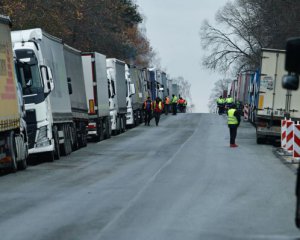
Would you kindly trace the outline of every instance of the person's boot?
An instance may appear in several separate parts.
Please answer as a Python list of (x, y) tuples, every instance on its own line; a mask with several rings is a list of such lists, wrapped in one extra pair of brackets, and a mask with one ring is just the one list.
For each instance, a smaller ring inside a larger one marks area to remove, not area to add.
[(239, 146), (236, 144), (230, 144), (231, 149), (232, 148), (237, 147)]

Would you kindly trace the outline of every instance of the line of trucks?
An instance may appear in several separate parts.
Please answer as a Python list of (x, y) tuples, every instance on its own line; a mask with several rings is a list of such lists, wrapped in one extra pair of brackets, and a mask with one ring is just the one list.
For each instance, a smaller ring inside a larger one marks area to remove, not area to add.
[(99, 52), (82, 52), (67, 45), (60, 39), (48, 34), (41, 29), (34, 29), (15, 31), (11, 31), (11, 23), (8, 17), (0, 15), (0, 154), (0, 167), (9, 168), (13, 171), (26, 168), (27, 164), (26, 160), (29, 155), (38, 156), (46, 161), (52, 161), (66, 155), (79, 148), (87, 146), (88, 139), (100, 141), (111, 137), (139, 124), (143, 121), (143, 102), (149, 95), (153, 100), (157, 97), (164, 98), (173, 94), (178, 95), (179, 87), (168, 78), (166, 73), (155, 68), (150, 68), (141, 69), (114, 58), (108, 58)]
[(288, 74), (285, 70), (285, 50), (271, 49), (261, 49), (261, 63), (260, 68), (254, 71), (251, 71), (240, 73), (237, 79), (232, 82), (227, 91), (229, 92), (236, 102), (238, 101), (248, 109), (248, 115), (249, 121), (253, 123), (256, 128), (256, 141), (258, 145), (264, 143), (268, 140), (275, 141), (280, 141), (281, 133), (281, 120), (286, 118), (296, 121), (300, 121), (300, 91), (293, 91), (287, 90), (282, 87), (282, 80), (284, 76)]

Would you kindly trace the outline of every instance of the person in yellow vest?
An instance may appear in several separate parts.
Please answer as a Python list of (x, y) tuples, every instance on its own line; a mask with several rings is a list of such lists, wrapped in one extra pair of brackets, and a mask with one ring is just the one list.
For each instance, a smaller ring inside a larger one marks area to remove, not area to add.
[(240, 115), (236, 108), (235, 104), (231, 104), (228, 111), (227, 110), (228, 120), (228, 124), (230, 135), (230, 147), (238, 147), (238, 146), (235, 142), (235, 141), (237, 134), (237, 129), (240, 123)]
[(228, 110), (230, 107), (234, 102), (234, 99), (230, 96), (232, 95), (228, 95), (228, 96), (225, 101), (225, 103)]
[(218, 114), (220, 115), (224, 113), (225, 105), (225, 100), (221, 95), (217, 100)]
[(171, 101), (173, 114), (174, 115), (178, 114), (177, 113), (177, 103), (178, 99), (176, 95), (173, 94), (172, 96), (172, 100)]
[(168, 96), (166, 96), (164, 102), (164, 107), (165, 115), (168, 115), (169, 111), (170, 99)]
[(157, 127), (160, 119), (161, 112), (163, 111), (164, 107), (162, 102), (160, 98), (158, 96), (155, 101), (153, 103), (153, 112), (155, 120), (156, 125)]

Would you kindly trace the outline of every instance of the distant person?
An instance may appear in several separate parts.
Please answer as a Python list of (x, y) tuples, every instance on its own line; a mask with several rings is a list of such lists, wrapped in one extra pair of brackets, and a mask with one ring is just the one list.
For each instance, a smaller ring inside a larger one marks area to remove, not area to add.
[(144, 101), (143, 107), (145, 114), (145, 127), (146, 125), (150, 126), (150, 122), (152, 115), (153, 105), (150, 97), (148, 97), (147, 100)]
[(165, 115), (168, 115), (169, 111), (170, 101), (170, 99), (167, 95), (164, 100), (164, 107)]
[(236, 108), (235, 104), (231, 104), (228, 111), (227, 110), (228, 120), (228, 124), (230, 135), (230, 147), (238, 147), (238, 146), (235, 142), (235, 141), (237, 134), (237, 129), (240, 124), (240, 115)]
[(171, 102), (172, 106), (172, 110), (174, 116), (175, 115), (177, 114), (177, 103), (178, 99), (176, 95), (174, 95), (173, 93)]
[(228, 110), (230, 107), (234, 102), (234, 99), (230, 96), (232, 95), (228, 95), (228, 96), (225, 101), (225, 105)]
[(164, 108), (163, 104), (160, 98), (157, 97), (153, 104), (153, 112), (155, 120), (156, 125), (157, 127), (160, 119), (160, 116)]
[(217, 100), (218, 114), (220, 115), (224, 113), (225, 105), (225, 100), (221, 95)]
[(181, 96), (178, 101), (178, 107), (180, 111), (180, 112), (184, 112), (184, 105), (185, 101)]

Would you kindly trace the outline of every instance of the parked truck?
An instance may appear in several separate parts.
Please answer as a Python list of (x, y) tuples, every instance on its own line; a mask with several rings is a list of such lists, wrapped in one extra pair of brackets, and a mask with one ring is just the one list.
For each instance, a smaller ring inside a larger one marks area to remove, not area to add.
[(73, 48), (65, 44), (64, 45), (64, 54), (66, 70), (67, 78), (71, 93), (70, 95), (71, 105), (73, 120), (72, 132), (73, 146), (72, 146), (74, 150), (87, 145), (87, 137), (88, 115), (88, 107), (86, 103), (86, 95), (83, 68), (82, 60), (80, 51)]
[(284, 68), (285, 58), (285, 51), (281, 50), (267, 49), (262, 49), (262, 58), (260, 76), (260, 83), (258, 101), (255, 124), (256, 124), (256, 139), (258, 144), (262, 143), (267, 139), (279, 140), (281, 132), (281, 120), (286, 116), (290, 117), (296, 120), (300, 119), (299, 105), (300, 93), (295, 92), (292, 94), (281, 87), (281, 78), (287, 73)]
[(72, 140), (73, 117), (69, 93), (71, 84), (67, 82), (67, 76), (65, 67), (64, 50), (62, 40), (48, 34), (39, 28), (12, 32), (13, 47), (17, 60), (24, 65), (18, 68), (22, 78), (20, 81), (23, 91), (25, 102), (27, 130), (28, 130), (29, 154), (34, 154), (43, 155), (44, 160), (52, 161), (59, 158), (60, 154), (65, 155), (72, 153), (73, 138)]
[(20, 169), (24, 169), (28, 166), (26, 161), (28, 154), (28, 141), (26, 128), (27, 128), (24, 118), (25, 117), (24, 104), (22, 96), (22, 92), (16, 80), (15, 68), (11, 38), (11, 29), (10, 31), (11, 24), (10, 20), (7, 16), (0, 15), (0, 93), (0, 168), (9, 168), (13, 171)]
[(82, 53), (82, 59), (84, 78), (85, 87), (86, 93), (86, 104), (88, 107), (89, 120), (88, 125), (88, 136), (98, 141), (111, 137), (111, 130), (110, 107), (110, 103), (109, 99), (114, 97), (115, 94), (114, 91), (110, 91), (108, 83), (107, 75), (106, 62), (106, 56), (102, 54), (95, 52), (91, 52), (89, 53)]
[(107, 75), (109, 86), (110, 95), (109, 100), (110, 111), (111, 121), (111, 127), (113, 134), (117, 134), (125, 131), (126, 127), (126, 119), (127, 109), (126, 96), (127, 88), (126, 90), (125, 69), (125, 64), (124, 62), (114, 58), (110, 58), (106, 60), (107, 68)]
[(126, 122), (126, 126), (131, 127), (136, 126), (137, 122), (137, 118), (136, 111), (134, 104), (134, 97), (133, 97), (136, 92), (135, 90), (134, 77), (136, 77), (131, 70), (131, 68), (134, 68), (130, 66), (131, 65), (125, 64), (125, 70), (126, 90), (126, 101), (127, 107)]
[(127, 84), (128, 92), (128, 96), (131, 96), (126, 98), (130, 99), (130, 100), (127, 107), (127, 117), (126, 124), (130, 126), (136, 126), (142, 122), (143, 120), (143, 110), (142, 108), (144, 99), (143, 94), (143, 86), (144, 82), (142, 70), (138, 68), (135, 66), (129, 66), (130, 78), (130, 86), (128, 81)]

